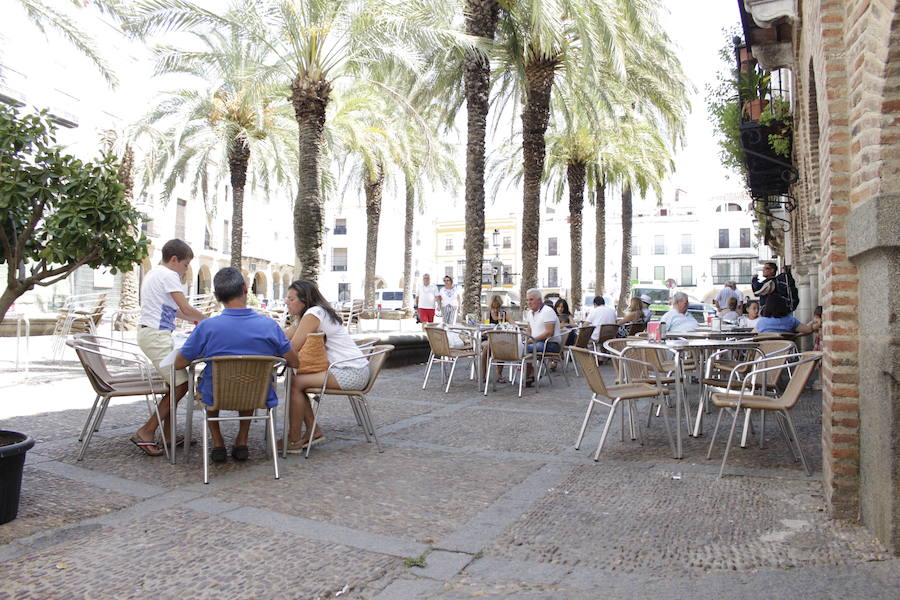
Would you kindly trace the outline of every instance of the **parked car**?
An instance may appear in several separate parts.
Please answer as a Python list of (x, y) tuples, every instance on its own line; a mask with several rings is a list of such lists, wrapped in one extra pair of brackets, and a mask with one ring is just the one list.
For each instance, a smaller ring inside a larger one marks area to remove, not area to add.
[(693, 317), (699, 324), (706, 324), (710, 323), (712, 318), (717, 314), (717, 312), (714, 306), (710, 304), (703, 303), (697, 299), (690, 296), (688, 296), (689, 302), (687, 314)]
[(659, 317), (666, 313), (671, 308), (670, 304), (671, 292), (667, 287), (648, 286), (637, 285), (632, 289), (631, 296), (639, 296), (646, 294), (650, 297), (652, 301), (650, 305), (650, 309), (654, 317)]
[[(586, 319), (594, 307), (593, 303), (595, 296), (592, 294), (585, 294), (583, 298), (583, 303), (578, 312), (577, 317), (582, 320)], [(615, 302), (611, 296), (604, 296), (605, 304), (615, 309)]]
[(403, 290), (391, 289), (378, 289), (375, 293), (375, 306), (380, 308), (383, 310), (403, 310)]

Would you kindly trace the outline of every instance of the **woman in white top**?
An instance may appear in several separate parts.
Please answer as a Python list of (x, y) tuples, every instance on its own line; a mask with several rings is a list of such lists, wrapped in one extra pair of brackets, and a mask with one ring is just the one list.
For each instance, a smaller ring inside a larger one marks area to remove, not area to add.
[(449, 325), (455, 323), (458, 309), (460, 305), (460, 298), (459, 289), (455, 287), (452, 277), (448, 275), (443, 278), (444, 285), (440, 292), (440, 306), (444, 323)]
[[(321, 332), (325, 334), (325, 346), (328, 362), (333, 363), (344, 361), (329, 370), (327, 384), (328, 389), (359, 390), (365, 388), (369, 380), (369, 370), (368, 361), (344, 327), (340, 318), (313, 283), (306, 281), (295, 281), (289, 287), (286, 303), (289, 313), (299, 317), (299, 322), (289, 327), (286, 333), (291, 342), (293, 349), (299, 353), (309, 334)], [(292, 453), (301, 453), (309, 443), (316, 444), (324, 440), (324, 436), (320, 428), (310, 437), (314, 418), (310, 401), (303, 390), (310, 388), (321, 388), (325, 381), (326, 371), (313, 373), (297, 374), (293, 377), (290, 403), (290, 417), (287, 452)], [(303, 426), (305, 426), (305, 435), (301, 435)]]

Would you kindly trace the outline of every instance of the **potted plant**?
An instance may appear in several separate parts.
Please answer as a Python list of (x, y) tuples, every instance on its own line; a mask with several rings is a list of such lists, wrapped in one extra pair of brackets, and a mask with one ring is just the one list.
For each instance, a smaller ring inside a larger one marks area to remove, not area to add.
[(768, 133), (767, 138), (769, 145), (775, 154), (786, 158), (790, 157), (792, 145), (792, 117), (790, 103), (780, 96), (773, 99), (769, 110), (764, 111), (758, 119), (761, 126), (765, 127)]
[(34, 446), (34, 440), (29, 436), (14, 431), (0, 430), (0, 525), (15, 519), (18, 509), (25, 455), (28, 450)]
[(742, 116), (748, 121), (757, 121), (769, 104), (768, 96), (770, 89), (770, 74), (757, 67), (751, 67), (749, 70), (738, 74), (736, 85), (739, 97), (742, 102)]

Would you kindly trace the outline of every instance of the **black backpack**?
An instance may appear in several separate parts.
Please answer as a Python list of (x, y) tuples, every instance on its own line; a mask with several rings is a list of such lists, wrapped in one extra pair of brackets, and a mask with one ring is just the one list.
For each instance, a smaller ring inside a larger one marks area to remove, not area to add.
[(784, 271), (775, 276), (775, 292), (783, 297), (792, 313), (796, 309), (799, 304), (799, 296), (794, 279), (789, 272)]

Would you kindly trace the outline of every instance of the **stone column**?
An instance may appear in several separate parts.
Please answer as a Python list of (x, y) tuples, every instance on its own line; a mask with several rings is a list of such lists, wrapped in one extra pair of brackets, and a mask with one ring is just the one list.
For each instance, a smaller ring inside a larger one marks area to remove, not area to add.
[[(814, 308), (810, 290), (810, 279), (808, 267), (805, 265), (799, 265), (791, 270), (798, 290), (799, 302), (797, 308), (794, 312), (794, 316), (802, 323), (808, 323), (811, 319)], [(800, 351), (812, 350), (813, 340), (812, 336), (803, 336), (799, 341)]]
[(860, 505), (862, 521), (896, 553), (900, 554), (900, 408), (900, 307), (895, 293), (900, 271), (900, 194), (883, 194), (864, 202), (851, 212), (848, 221), (848, 255), (859, 271), (859, 337), (861, 341), (859, 354), (860, 452)]

